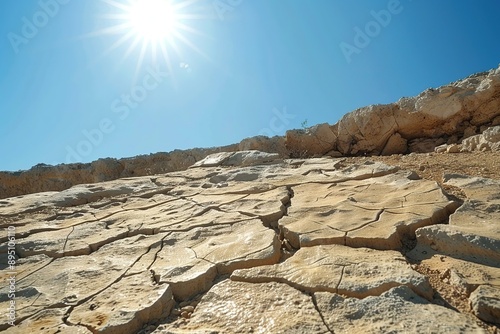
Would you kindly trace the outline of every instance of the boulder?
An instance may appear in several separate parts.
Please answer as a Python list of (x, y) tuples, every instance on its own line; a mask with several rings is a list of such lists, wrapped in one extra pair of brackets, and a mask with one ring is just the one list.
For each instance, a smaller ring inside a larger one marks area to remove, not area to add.
[(290, 130), (286, 132), (285, 145), (292, 157), (296, 158), (301, 157), (310, 157), (318, 154), (322, 155), (336, 148), (336, 144), (337, 136), (327, 123), (323, 123), (303, 130)]
[(398, 133), (394, 133), (388, 140), (383, 149), (381, 153), (381, 155), (385, 155), (400, 154), (406, 153), (406, 152), (408, 148), (407, 144), (407, 140), (401, 137), (402, 136)]

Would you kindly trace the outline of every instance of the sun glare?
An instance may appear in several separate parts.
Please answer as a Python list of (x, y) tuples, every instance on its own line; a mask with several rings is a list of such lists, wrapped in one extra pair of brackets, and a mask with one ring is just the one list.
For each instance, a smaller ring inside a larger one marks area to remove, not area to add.
[(110, 25), (89, 35), (100, 35), (109, 34), (121, 36), (105, 51), (105, 55), (128, 42), (128, 48), (123, 54), (124, 59), (130, 56), (134, 50), (140, 50), (137, 66), (136, 73), (140, 70), (145, 59), (149, 54), (153, 63), (159, 65), (158, 61), (166, 64), (168, 69), (172, 69), (173, 52), (180, 57), (182, 44), (197, 52), (206, 58), (208, 58), (186, 35), (191, 34), (204, 35), (189, 24), (190, 20), (202, 19), (207, 17), (195, 12), (194, 5), (200, 0), (129, 0), (125, 1), (111, 0), (100, 0), (110, 5), (111, 13), (101, 15), (101, 17), (111, 20)]
[(175, 31), (177, 23), (178, 25), (175, 9), (168, 0), (141, 0), (132, 3), (129, 9), (129, 18), (131, 26), (137, 35), (152, 42), (159, 42), (163, 39), (169, 38)]

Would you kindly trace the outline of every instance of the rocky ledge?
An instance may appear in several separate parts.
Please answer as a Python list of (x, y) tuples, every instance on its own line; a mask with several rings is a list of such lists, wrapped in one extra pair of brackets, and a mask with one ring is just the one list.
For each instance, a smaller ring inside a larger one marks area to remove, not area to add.
[(494, 333), (500, 324), (500, 180), (447, 173), (442, 182), (464, 193), (464, 200), (448, 195), (438, 183), (420, 178), (415, 172), (368, 159), (353, 163), (343, 158), (283, 159), (279, 155), (253, 151), (212, 154), (185, 171), (74, 186), (64, 191), (45, 192), (8, 198), (0, 201), (0, 227), (11, 232), (10, 239), (2, 233), (2, 255), (12, 246), (16, 255), (12, 269), (2, 257), (2, 280), (10, 280), (10, 285), (0, 290), (0, 308), (8, 311), (15, 299), (14, 320), (2, 317), (0, 329), (6, 333), (388, 333)]

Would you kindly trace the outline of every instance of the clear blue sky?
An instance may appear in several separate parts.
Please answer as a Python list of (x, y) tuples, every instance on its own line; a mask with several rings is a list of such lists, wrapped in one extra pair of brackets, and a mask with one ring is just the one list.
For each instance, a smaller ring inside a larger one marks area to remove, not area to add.
[[(283, 135), (286, 129), (299, 128), (305, 119), (309, 125), (326, 122), (333, 124), (345, 113), (365, 105), (394, 102), (403, 96), (413, 96), (430, 87), (436, 87), (475, 73), (497, 67), (500, 62), (499, 21), (500, 4), (498, 0), (463, 1), (449, 0), (313, 0), (171, 0), (176, 11), (175, 27), (160, 35), (143, 29), (135, 15), (143, 9), (127, 0), (6, 0), (0, 2), (0, 142), (0, 170), (27, 169), (38, 163), (88, 162), (105, 157), (119, 158), (170, 150), (226, 145), (260, 134)], [(146, 21), (149, 29), (160, 21), (152, 17)], [(153, 37), (157, 39), (142, 48), (144, 39)], [(161, 43), (168, 58), (168, 62), (161, 51)]]

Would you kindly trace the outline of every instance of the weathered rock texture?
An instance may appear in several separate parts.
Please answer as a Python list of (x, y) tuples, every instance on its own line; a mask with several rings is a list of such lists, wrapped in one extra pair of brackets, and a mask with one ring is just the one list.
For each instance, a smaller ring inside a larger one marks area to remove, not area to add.
[(364, 299), (348, 298), (336, 294), (324, 293), (315, 293), (314, 297), (325, 322), (336, 333), (486, 333), (472, 320), (466, 318), (452, 310), (432, 304), (417, 295), (407, 287), (396, 287), (378, 296), (368, 297)]
[[(386, 105), (374, 105), (358, 109), (343, 116), (339, 122), (329, 127), (325, 124), (304, 130), (289, 130), (286, 135), (286, 145), (289, 150), (301, 155), (326, 154), (333, 151), (345, 155), (367, 154), (372, 155), (383, 155), (413, 152), (431, 152), (437, 146), (450, 141), (450, 144), (482, 132), (487, 126), (498, 125), (500, 113), (500, 68), (473, 75), (467, 78), (436, 89), (428, 89), (416, 97), (402, 98), (398, 102)], [(492, 130), (481, 138), (471, 139), (464, 143), (466, 147), (486, 149), (489, 141), (498, 142), (498, 130)]]
[[(217, 153), (195, 163), (188, 170), (152, 176), (131, 177), (94, 184), (81, 184), (62, 191), (44, 192), (0, 200), (0, 228), (15, 230), (16, 268), (8, 268), (4, 255), (0, 277), (3, 282), (15, 275), (15, 326), (10, 325), (6, 316), (0, 320), (0, 330), (11, 333), (276, 333), (482, 332), (485, 322), (496, 323), (499, 314), (498, 207), (499, 182), (447, 174), (446, 182), (464, 191), (470, 199), (463, 204), (448, 196), (436, 182), (420, 179), (415, 173), (369, 160), (349, 165), (343, 159), (324, 158), (283, 160), (279, 155), (253, 151)], [(443, 271), (443, 277), (465, 297), (467, 308), (460, 312), (443, 306), (430, 277), (417, 271), (424, 266)], [(10, 304), (9, 286), (0, 288), (0, 308), (7, 310)], [(9, 247), (7, 234), (1, 234), (0, 239), (3, 255)]]
[(260, 136), (244, 139), (240, 143), (216, 148), (182, 150), (123, 159), (101, 159), (91, 163), (51, 166), (40, 164), (27, 171), (11, 172), (0, 172), (0, 199), (31, 193), (50, 191), (60, 191), (77, 184), (98, 182), (133, 176), (145, 176), (183, 170), (212, 153), (257, 150), (277, 154), (282, 158), (301, 158), (326, 155), (334, 157), (354, 155), (386, 155), (416, 152), (433, 152), (439, 145), (463, 143), (460, 147), (454, 145), (450, 151), (499, 150), (499, 127), (487, 129), (500, 124), (500, 67), (486, 72), (480, 73), (436, 89), (428, 89), (416, 97), (402, 98), (398, 102), (386, 105), (372, 105), (350, 112), (334, 125), (324, 123), (305, 129), (288, 131), (284, 137), (278, 136), (271, 138)]

